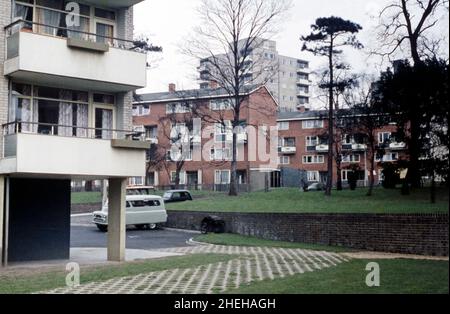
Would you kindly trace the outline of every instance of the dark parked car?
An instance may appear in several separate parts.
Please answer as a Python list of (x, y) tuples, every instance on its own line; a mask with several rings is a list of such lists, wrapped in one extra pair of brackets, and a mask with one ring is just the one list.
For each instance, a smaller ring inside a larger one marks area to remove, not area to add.
[(181, 202), (190, 201), (194, 201), (190, 192), (186, 190), (170, 190), (172, 191), (167, 191), (163, 196), (164, 202), (167, 203)]

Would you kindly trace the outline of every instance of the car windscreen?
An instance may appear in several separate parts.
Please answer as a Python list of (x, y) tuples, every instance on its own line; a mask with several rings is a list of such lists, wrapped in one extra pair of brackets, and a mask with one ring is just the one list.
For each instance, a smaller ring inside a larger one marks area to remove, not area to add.
[(163, 196), (163, 198), (170, 199), (172, 197), (172, 193), (168, 192), (166, 192)]

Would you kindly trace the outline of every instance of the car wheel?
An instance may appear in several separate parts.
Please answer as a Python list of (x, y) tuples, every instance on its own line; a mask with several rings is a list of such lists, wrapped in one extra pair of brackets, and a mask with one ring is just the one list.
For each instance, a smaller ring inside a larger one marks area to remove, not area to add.
[(97, 228), (102, 232), (107, 232), (108, 230), (108, 226), (102, 225), (97, 225)]
[(158, 227), (158, 225), (154, 223), (150, 224), (147, 225), (147, 226), (149, 230), (156, 230)]

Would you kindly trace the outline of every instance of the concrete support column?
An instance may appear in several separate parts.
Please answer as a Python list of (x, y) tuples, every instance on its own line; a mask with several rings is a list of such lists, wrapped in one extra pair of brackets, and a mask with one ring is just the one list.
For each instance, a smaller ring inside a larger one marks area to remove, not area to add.
[(5, 201), (6, 197), (5, 196), (5, 178), (4, 176), (0, 176), (0, 267), (4, 266), (3, 262), (4, 252), (4, 248), (3, 244), (4, 240), (4, 219)]
[(109, 188), (108, 197), (109, 201), (108, 216), (108, 261), (119, 262), (125, 261), (125, 252), (126, 230), (126, 191), (127, 179), (123, 178), (119, 179), (109, 179)]

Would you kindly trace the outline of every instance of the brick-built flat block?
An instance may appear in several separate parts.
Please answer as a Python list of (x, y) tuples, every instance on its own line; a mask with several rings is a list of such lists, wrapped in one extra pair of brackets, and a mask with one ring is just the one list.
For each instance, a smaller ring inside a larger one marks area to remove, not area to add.
[(119, 179), (109, 179), (109, 190), (108, 194), (109, 198), (108, 219), (108, 261), (117, 262), (121, 262), (125, 261), (125, 252), (126, 230), (126, 217), (125, 213), (126, 209), (126, 189), (127, 179), (123, 178)]

